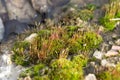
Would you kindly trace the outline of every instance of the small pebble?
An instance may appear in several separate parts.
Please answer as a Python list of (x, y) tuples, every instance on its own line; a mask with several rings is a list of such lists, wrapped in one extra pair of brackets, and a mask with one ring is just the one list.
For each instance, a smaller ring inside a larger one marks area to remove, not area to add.
[(85, 80), (97, 80), (95, 75), (93, 74), (88, 74), (85, 78)]

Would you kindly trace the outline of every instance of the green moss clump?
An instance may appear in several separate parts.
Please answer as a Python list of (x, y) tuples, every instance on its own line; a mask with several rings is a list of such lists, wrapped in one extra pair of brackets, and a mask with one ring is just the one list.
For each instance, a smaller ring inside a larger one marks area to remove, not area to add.
[[(34, 65), (34, 66), (29, 68), (25, 71), (23, 71), (20, 75), (20, 77), (25, 77), (29, 75), (32, 79), (32, 77), (37, 77), (41, 75), (40, 71), (43, 69), (44, 69), (45, 65), (43, 64), (36, 64), (38, 65)], [(40, 76), (39, 78), (41, 78)]]
[(120, 0), (114, 0), (116, 1), (111, 1), (111, 3), (110, 4), (105, 6), (105, 12), (106, 10), (104, 17), (100, 18), (100, 23), (105, 27), (107, 31), (112, 30), (115, 28), (115, 25), (117, 21), (115, 20), (110, 20), (116, 18), (120, 18), (120, 11), (119, 6), (120, 8), (119, 1)]
[(81, 55), (74, 56), (72, 62), (73, 62), (83, 67), (85, 67), (88, 61), (88, 58), (83, 55), (79, 54)]
[(52, 72), (49, 74), (51, 75), (49, 75), (51, 80), (82, 80), (83, 78), (83, 66), (85, 66), (87, 62), (87, 58), (86, 60), (85, 57), (81, 55), (77, 55), (79, 56), (74, 57), (72, 61), (70, 61), (66, 59), (62, 58), (54, 61), (51, 63)]
[(102, 41), (102, 37), (99, 35), (93, 32), (86, 32), (82, 35), (80, 34), (76, 34), (75, 33), (74, 38), (69, 39), (69, 43), (68, 46), (69, 44), (70, 53), (75, 53), (75, 54), (79, 52), (79, 51), (86, 52), (91, 50), (92, 49), (96, 48), (101, 42)]
[(14, 53), (12, 57), (12, 61), (16, 63), (18, 65), (28, 66), (30, 64), (28, 58), (30, 57), (27, 52), (28, 48), (29, 45), (31, 45), (27, 42), (16, 42), (13, 48)]
[(42, 29), (44, 30), (40, 30), (38, 33), (39, 37), (42, 38), (46, 38), (46, 39), (50, 36), (51, 32), (49, 29)]
[(88, 4), (86, 7), (87, 9), (93, 11), (91, 10), (95, 10), (97, 6), (93, 4)]
[(66, 36), (68, 33), (69, 38), (73, 36), (74, 33), (75, 35), (75, 33), (78, 29), (80, 27), (76, 26), (69, 26), (65, 28), (67, 32)]
[(103, 72), (98, 75), (96, 76), (101, 80), (112, 80), (112, 77), (110, 72)]
[[(48, 80), (82, 80), (83, 78), (83, 67), (85, 67), (87, 63), (87, 60), (89, 60), (82, 55), (77, 55), (79, 56), (75, 56), (72, 60), (73, 61), (68, 60), (64, 58), (57, 59), (51, 62), (50, 67), (49, 69), (45, 69), (45, 65), (43, 64), (39, 64), (27, 69), (27, 70), (21, 73), (20, 76), (20, 77), (24, 77), (23, 78), (27, 76), (29, 76), (33, 79), (31, 80), (45, 80), (43, 79)], [(44, 68), (44, 75), (43, 73), (42, 69), (43, 70)]]
[(78, 31), (79, 27), (75, 26), (67, 26), (69, 27), (59, 28), (54, 28), (50, 30), (42, 30), (38, 33), (39, 35), (35, 40), (33, 43), (28, 45), (28, 43), (24, 42), (16, 43), (18, 44), (14, 46), (13, 50), (15, 54), (13, 56), (13, 61), (17, 64), (25, 66), (25, 64), (28, 65), (32, 64), (36, 64), (40, 62), (49, 63), (52, 59), (56, 59), (59, 58), (60, 55), (62, 50), (64, 49), (68, 49), (68, 55), (73, 54), (78, 54), (80, 52), (88, 52), (92, 49), (97, 48), (97, 46), (101, 43), (102, 39), (102, 37), (94, 32), (91, 31), (81, 32)]

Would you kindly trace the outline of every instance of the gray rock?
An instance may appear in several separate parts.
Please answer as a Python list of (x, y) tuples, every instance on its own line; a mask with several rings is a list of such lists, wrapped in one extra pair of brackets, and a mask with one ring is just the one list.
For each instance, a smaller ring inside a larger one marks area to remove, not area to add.
[(1, 42), (4, 36), (4, 32), (5, 30), (2, 19), (0, 17), (0, 42)]
[(71, 0), (71, 3), (77, 4), (79, 7), (83, 7), (87, 5), (88, 4), (92, 4), (98, 6), (98, 7), (103, 5), (109, 2), (109, 0)]
[(0, 15), (2, 13), (6, 13), (7, 12), (3, 1), (5, 0), (0, 0)]
[(99, 51), (96, 50), (93, 55), (96, 59), (100, 59), (101, 60), (103, 56), (103, 53)]
[(5, 1), (4, 0), (0, 0), (0, 17), (2, 18), (3, 22), (9, 19), (8, 18), (7, 10), (5, 5)]
[(28, 31), (29, 27), (26, 23), (22, 23), (16, 20), (8, 20), (10, 21), (6, 21), (4, 24), (5, 28), (4, 39), (5, 41), (9, 38), (10, 34), (14, 33), (15, 34), (19, 34), (24, 33), (27, 29)]
[(88, 74), (85, 78), (85, 80), (97, 80), (95, 75), (93, 74)]
[(64, 6), (68, 3), (69, 3), (70, 0), (31, 0), (33, 7), (33, 8), (42, 14), (45, 14), (41, 16), (44, 16), (45, 19), (46, 17), (49, 18), (55, 18), (57, 15), (57, 19), (59, 14), (57, 13), (63, 13), (61, 11), (63, 7)]
[(32, 4), (34, 9), (40, 12), (48, 12), (49, 10), (48, 6), (49, 8), (48, 4), (48, 0), (31, 0)]
[(22, 22), (29, 22), (35, 17), (36, 13), (30, 4), (28, 0), (5, 0), (8, 12), (9, 18), (10, 20), (15, 19), (16, 19)]

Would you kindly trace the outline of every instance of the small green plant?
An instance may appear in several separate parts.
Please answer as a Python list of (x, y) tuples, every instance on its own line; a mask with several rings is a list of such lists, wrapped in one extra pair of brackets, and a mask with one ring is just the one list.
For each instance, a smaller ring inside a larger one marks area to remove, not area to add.
[(103, 72), (98, 75), (97, 76), (99, 80), (112, 80), (112, 78), (111, 73), (106, 71), (107, 72)]
[(96, 9), (96, 5), (92, 4), (88, 4), (86, 7), (87, 9), (91, 10), (91, 11)]
[(117, 21), (115, 20), (113, 20), (111, 19), (118, 18), (120, 17), (120, 11), (119, 6), (120, 8), (119, 1), (120, 0), (115, 0), (117, 1), (111, 1), (111, 3), (110, 4), (105, 6), (105, 12), (106, 10), (105, 15), (105, 16), (100, 19), (100, 23), (105, 27), (107, 31), (112, 30), (115, 28), (115, 25)]

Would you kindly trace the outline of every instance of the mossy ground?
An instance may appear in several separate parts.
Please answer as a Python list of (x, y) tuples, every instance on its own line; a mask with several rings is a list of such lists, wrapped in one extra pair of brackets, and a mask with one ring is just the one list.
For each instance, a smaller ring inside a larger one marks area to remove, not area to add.
[[(99, 45), (102, 41), (102, 38), (99, 33), (97, 33), (96, 29), (92, 30), (91, 31), (91, 27), (95, 27), (93, 26), (89, 27), (85, 25), (84, 27), (83, 24), (84, 23), (78, 23), (77, 19), (81, 19), (84, 21), (88, 21), (94, 17), (93, 15), (93, 11), (95, 8), (95, 6), (93, 5), (87, 5), (87, 6), (85, 9), (81, 10), (79, 9), (71, 13), (67, 13), (60, 21), (57, 25), (46, 25), (46, 28), (41, 30), (37, 30), (36, 33), (37, 31), (38, 36), (33, 43), (23, 42), (25, 41), (20, 41), (15, 44), (13, 48), (14, 53), (12, 57), (13, 62), (14, 62), (18, 65), (20, 65), (29, 67), (27, 70), (22, 72), (20, 76), (22, 78), (29, 76), (34, 80), (84, 80), (84, 70), (83, 72), (84, 66), (85, 68), (88, 62), (90, 54), (91, 56), (91, 51), (95, 50)], [(114, 7), (115, 9), (109, 5), (110, 10), (106, 11), (105, 16), (101, 19), (101, 23), (105, 26), (106, 30), (111, 30), (115, 27), (112, 26), (115, 25), (116, 21), (114, 21), (112, 22), (108, 20), (112, 18), (120, 17), (120, 13), (118, 9), (116, 9), (116, 6)], [(116, 75), (120, 72), (116, 70), (117, 71), (114, 71), (116, 76), (112, 76), (114, 73), (110, 73), (109, 71), (106, 71), (97, 75), (100, 80), (109, 80), (114, 79), (110, 77), (114, 77), (117, 80), (119, 80), (119, 76)], [(115, 14), (110, 13), (113, 11)]]

